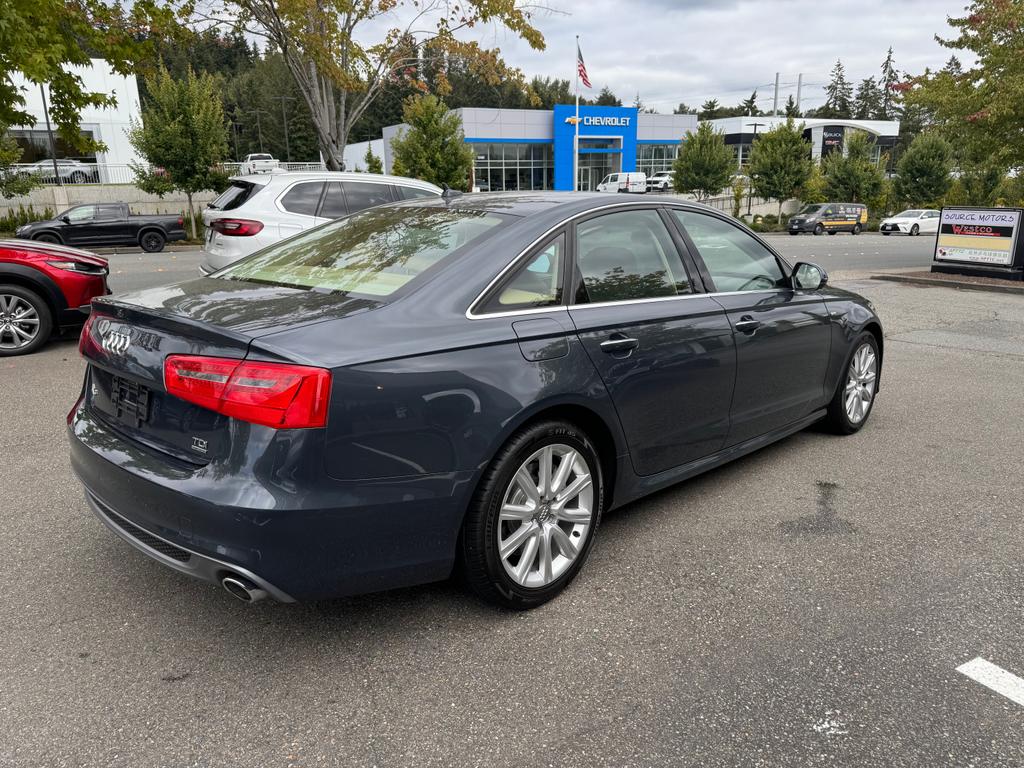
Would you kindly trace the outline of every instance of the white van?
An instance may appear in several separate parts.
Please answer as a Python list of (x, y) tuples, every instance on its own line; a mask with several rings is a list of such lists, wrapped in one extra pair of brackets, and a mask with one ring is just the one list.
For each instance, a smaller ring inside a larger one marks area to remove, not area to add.
[(596, 192), (642, 193), (647, 193), (647, 185), (646, 174), (641, 172), (623, 172), (607, 175), (597, 187)]

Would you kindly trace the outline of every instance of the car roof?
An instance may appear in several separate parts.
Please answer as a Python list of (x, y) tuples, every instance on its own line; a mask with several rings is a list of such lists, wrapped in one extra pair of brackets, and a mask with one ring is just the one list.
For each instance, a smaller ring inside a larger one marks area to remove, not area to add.
[(370, 181), (385, 182), (398, 185), (418, 187), (435, 191), (440, 194), (441, 188), (428, 182), (412, 178), (382, 174), (374, 174), (358, 172), (338, 171), (280, 171), (273, 172), (230, 176), (231, 181), (242, 181), (253, 183), (268, 184), (272, 182), (285, 183), (302, 180)]

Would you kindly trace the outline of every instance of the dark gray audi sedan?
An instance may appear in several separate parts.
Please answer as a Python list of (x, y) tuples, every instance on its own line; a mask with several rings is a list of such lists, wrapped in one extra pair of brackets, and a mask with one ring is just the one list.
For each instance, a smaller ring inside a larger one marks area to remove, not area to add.
[(811, 264), (790, 265), (744, 226), (706, 207), (668, 199), (556, 193), (493, 194), (405, 202), (368, 210), (277, 244), (206, 278), (96, 301), (80, 345), (88, 364), (82, 395), (68, 417), (72, 464), (92, 509), (112, 531), (163, 565), (219, 584), (240, 599), (310, 600), (445, 579), (457, 565), (475, 592), (504, 605), (526, 609), (551, 599), (575, 577), (594, 543), (603, 512), (737, 458), (823, 419), (838, 434), (854, 433), (866, 423), (878, 390), (883, 348), (882, 327), (868, 300), (828, 285), (825, 271)]

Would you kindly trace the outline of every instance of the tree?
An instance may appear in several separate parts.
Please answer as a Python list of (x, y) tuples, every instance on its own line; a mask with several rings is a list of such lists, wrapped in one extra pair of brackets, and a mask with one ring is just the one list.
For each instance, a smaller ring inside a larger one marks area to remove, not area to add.
[(913, 141), (898, 163), (897, 168), (898, 173), (894, 183), (894, 191), (897, 199), (913, 206), (938, 207), (951, 184), (952, 147), (937, 133), (930, 132), (918, 135)]
[(574, 96), (571, 89), (570, 80), (545, 77), (538, 77), (532, 79), (529, 86), (539, 101), (538, 107), (541, 109), (550, 110), (557, 104), (569, 104), (574, 102)]
[(171, 29), (172, 13), (157, 6), (156, 0), (139, 0), (133, 4), (111, 3), (100, 0), (6, 0), (0, 6), (0, 125), (33, 125), (37, 119), (25, 110), (25, 94), (14, 84), (13, 75), (18, 72), (33, 85), (48, 84), (51, 120), (66, 143), (81, 150), (96, 149), (99, 145), (80, 133), (80, 111), (86, 107), (107, 107), (117, 104), (113, 93), (86, 91), (81, 79), (68, 70), (70, 66), (89, 66), (91, 57), (103, 58), (117, 74), (134, 74), (137, 60), (143, 59), (149, 44), (139, 39), (155, 29)]
[(637, 109), (638, 113), (655, 114), (656, 110), (647, 106), (641, 99), (639, 91), (637, 93), (634, 102), (632, 105), (633, 108)]
[(894, 120), (899, 118), (900, 93), (897, 87), (900, 82), (900, 75), (894, 63), (892, 46), (887, 51), (886, 58), (881, 66), (881, 76), (878, 82), (880, 93), (880, 101), (876, 112), (873, 117), (879, 120)]
[(6, 199), (24, 195), (42, 183), (37, 176), (22, 174), (12, 167), (20, 161), (22, 154), (22, 149), (15, 140), (7, 135), (7, 127), (0, 123), (0, 196)]
[(384, 172), (382, 160), (372, 152), (372, 147), (368, 144), (366, 153), (364, 157), (364, 161), (366, 164), (366, 171), (375, 174), (381, 174)]
[(695, 114), (696, 110), (687, 105), (685, 102), (680, 102), (677, 107), (673, 109), (673, 114)]
[(794, 98), (792, 94), (790, 94), (784, 108), (784, 115), (788, 118), (799, 118), (801, 115)]
[(448, 110), (444, 103), (431, 94), (410, 98), (406, 103), (403, 117), (409, 128), (401, 135), (393, 139), (391, 143), (394, 159), (394, 173), (431, 182), (439, 186), (446, 185), (454, 189), (466, 190), (473, 159), (472, 150), (465, 143), (458, 116)]
[(717, 194), (730, 183), (736, 163), (735, 156), (725, 143), (724, 134), (717, 132), (710, 123), (704, 122), (699, 124), (696, 133), (688, 130), (673, 164), (673, 187), (678, 193), (694, 193), (699, 201)]
[(825, 87), (826, 97), (824, 105), (817, 110), (816, 117), (839, 119), (849, 119), (852, 114), (853, 87), (845, 77), (845, 70), (841, 60), (837, 60), (832, 70), (830, 83)]
[[(280, 51), (309, 110), (325, 162), (331, 170), (341, 169), (343, 151), (355, 124), (394, 78), (415, 77), (421, 54), (409, 41), (413, 37), (421, 49), (429, 43), (433, 52), (461, 56), (487, 82), (494, 86), (513, 80), (522, 81), (522, 73), (504, 66), (498, 50), (484, 50), (475, 42), (463, 40), (464, 31), (480, 26), (500, 25), (523, 39), (535, 50), (544, 50), (544, 37), (531, 23), (531, 9), (522, 7), (519, 0), (467, 0), (458, 4), (422, 3), (417, 0), (338, 0), (328, 3), (305, 0), (226, 0), (225, 9), (247, 33), (265, 37)], [(402, 10), (408, 11), (408, 24), (403, 28), (388, 27), (391, 20), (400, 16)], [(200, 6), (189, 3), (193, 11)], [(439, 73), (444, 84), (444, 70)]]
[(974, 0), (963, 17), (949, 19), (949, 23), (959, 33), (954, 39), (937, 38), (945, 47), (970, 53), (974, 63), (967, 68), (950, 66), (933, 74), (927, 73), (910, 81), (904, 96), (906, 104), (924, 108), (933, 120), (934, 128), (956, 148), (958, 165), (975, 167), (990, 166), (1004, 170), (1024, 168), (1024, 77), (1024, 4), (1002, 0)]
[(869, 77), (862, 80), (854, 96), (853, 115), (857, 120), (872, 120), (880, 110), (882, 101), (881, 92), (877, 83), (873, 77)]
[(832, 199), (845, 202), (863, 202), (879, 193), (884, 177), (882, 170), (872, 159), (873, 143), (868, 134), (862, 131), (847, 132), (845, 144), (845, 152), (833, 152), (824, 159), (822, 168), (826, 183), (827, 194)]
[(594, 103), (596, 106), (606, 106), (621, 107), (622, 103), (620, 99), (617, 98), (608, 86), (604, 86), (599, 93), (597, 98)]
[(227, 154), (225, 120), (216, 78), (208, 74), (198, 75), (189, 70), (184, 79), (176, 79), (162, 66), (152, 78), (147, 78), (147, 89), (151, 96), (151, 104), (143, 112), (143, 123), (134, 120), (128, 134), (129, 142), (152, 167), (133, 166), (138, 185), (145, 191), (161, 196), (176, 189), (186, 194), (193, 239), (198, 237), (192, 200), (195, 193), (205, 190), (217, 190), (225, 186), (226, 178), (217, 167)]
[(786, 122), (761, 135), (752, 145), (748, 167), (752, 188), (759, 197), (778, 200), (780, 218), (783, 202), (797, 195), (810, 176), (813, 166), (809, 141), (804, 138), (802, 125), (789, 118)]
[(709, 99), (702, 105), (698, 114), (698, 118), (701, 120), (713, 120), (721, 117), (722, 108), (721, 107), (716, 99)]
[(749, 98), (740, 102), (739, 108), (739, 116), (759, 116), (763, 113), (757, 108), (757, 90), (755, 89)]

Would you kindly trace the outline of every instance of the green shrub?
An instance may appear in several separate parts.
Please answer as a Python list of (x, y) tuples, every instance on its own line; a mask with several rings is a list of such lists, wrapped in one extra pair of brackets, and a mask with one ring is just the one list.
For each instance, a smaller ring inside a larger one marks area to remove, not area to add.
[(56, 213), (49, 207), (44, 208), (42, 212), (37, 212), (31, 204), (27, 207), (19, 204), (17, 211), (12, 209), (5, 215), (0, 217), (0, 232), (12, 232), (20, 226), (36, 221), (55, 218)]

